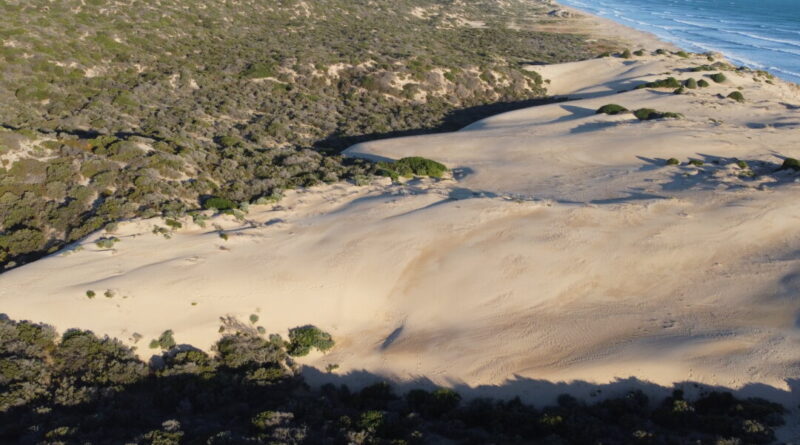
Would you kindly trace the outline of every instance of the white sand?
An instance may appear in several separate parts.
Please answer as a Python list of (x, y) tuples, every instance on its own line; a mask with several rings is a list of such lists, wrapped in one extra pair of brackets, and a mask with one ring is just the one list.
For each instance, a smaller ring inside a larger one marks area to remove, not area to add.
[[(145, 337), (138, 344), (142, 356), (148, 356), (147, 341), (172, 328), (178, 341), (208, 349), (218, 337), (219, 318), (230, 314), (243, 321), (256, 312), (269, 333), (312, 322), (333, 334), (338, 344), (332, 352), (306, 360), (311, 366), (340, 365), (339, 374), (362, 370), (402, 380), (425, 377), (444, 385), (496, 385), (516, 378), (603, 383), (630, 376), (664, 385), (688, 380), (792, 397), (787, 380), (800, 378), (800, 289), (799, 174), (773, 171), (757, 162), (781, 163), (780, 156), (800, 157), (800, 94), (795, 86), (778, 81), (773, 86), (730, 72), (727, 83), (677, 96), (666, 90), (615, 91), (670, 73), (680, 78), (703, 76), (678, 70), (706, 62), (704, 58), (601, 59), (540, 68), (556, 93), (587, 98), (494, 116), (455, 133), (370, 142), (350, 148), (348, 155), (387, 158), (421, 155), (442, 161), (455, 170), (456, 179), (361, 187), (339, 184), (292, 193), (276, 207), (253, 208), (248, 225), (224, 219), (231, 238), (225, 242), (212, 230), (189, 225), (168, 240), (149, 232), (157, 221), (136, 221), (120, 225), (115, 251), (100, 251), (89, 237), (82, 252), (55, 255), (0, 276), (0, 304), (9, 317), (49, 322), (61, 329), (77, 326), (128, 340), (135, 331)], [(630, 115), (594, 115), (595, 108), (613, 102), (632, 108), (646, 107), (683, 113), (687, 119), (640, 122)], [(712, 163), (716, 157), (742, 159), (766, 173), (755, 180), (738, 177), (740, 170), (727, 159)], [(706, 166), (662, 166), (669, 157), (704, 159)], [(748, 101), (743, 104), (717, 97), (739, 87)], [(107, 288), (117, 292), (110, 300), (102, 295)], [(84, 295), (89, 288), (99, 294), (92, 300)]]

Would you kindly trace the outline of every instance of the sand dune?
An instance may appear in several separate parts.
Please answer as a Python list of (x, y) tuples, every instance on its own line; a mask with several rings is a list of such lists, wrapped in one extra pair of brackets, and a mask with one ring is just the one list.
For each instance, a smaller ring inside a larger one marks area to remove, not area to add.
[[(203, 228), (188, 223), (169, 240), (150, 232), (157, 219), (121, 223), (114, 250), (98, 249), (93, 243), (102, 233), (85, 240), (83, 251), (63, 252), (0, 276), (1, 311), (13, 318), (46, 321), (62, 329), (77, 326), (128, 340), (140, 333), (139, 352), (147, 357), (147, 341), (173, 328), (177, 341), (207, 348), (218, 338), (219, 317), (231, 315), (243, 320), (255, 312), (270, 333), (311, 322), (331, 332), (339, 343), (330, 354), (313, 356), (307, 363), (320, 369), (337, 362), (341, 373), (362, 369), (401, 380), (424, 376), (440, 384), (493, 385), (518, 376), (555, 381), (583, 380), (600, 383), (631, 376), (661, 384), (689, 380), (738, 388), (756, 382), (788, 390), (787, 380), (800, 378), (800, 232), (796, 229), (800, 216), (800, 173), (775, 170), (785, 156), (800, 157), (800, 91), (789, 83), (755, 81), (752, 75), (728, 72), (728, 82), (676, 96), (669, 90), (618, 91), (671, 74), (681, 79), (703, 76), (685, 69), (707, 62), (705, 58), (645, 57), (628, 60), (612, 58), (535, 68), (550, 80), (553, 93), (578, 99), (502, 114), (453, 133), (369, 142), (349, 148), (347, 155), (391, 159), (419, 155), (442, 161), (453, 169), (453, 179), (413, 180), (399, 186), (379, 181), (367, 187), (337, 184), (290, 193), (279, 205), (254, 207), (245, 222), (218, 217), (230, 237), (225, 242), (211, 226)], [(686, 119), (640, 122), (631, 115), (595, 115), (594, 109), (609, 103), (683, 113)], [(704, 166), (664, 166), (670, 158), (704, 160)], [(733, 158), (747, 161), (758, 177), (746, 177)], [(741, 86), (746, 103), (721, 98)], [(90, 288), (99, 294), (92, 300), (85, 296)], [(101, 294), (113, 289), (113, 299)]]

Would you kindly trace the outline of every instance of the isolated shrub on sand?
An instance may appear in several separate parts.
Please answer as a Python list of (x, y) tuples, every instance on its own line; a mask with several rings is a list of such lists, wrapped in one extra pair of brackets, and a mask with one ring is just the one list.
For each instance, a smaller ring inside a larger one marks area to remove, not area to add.
[(682, 86), (681, 87), (673, 91), (673, 94), (683, 94), (686, 92), (686, 88)]
[(679, 165), (680, 163), (680, 161), (676, 158), (671, 158), (666, 161), (666, 165), (672, 166), (673, 165)]
[(741, 92), (737, 91), (735, 91), (730, 93), (727, 97), (736, 101), (742, 103), (745, 101), (744, 97)]
[(644, 55), (644, 51), (640, 49), (641, 50), (634, 51), (633, 54), (637, 56), (642, 56)]
[(711, 74), (710, 78), (717, 83), (721, 83), (726, 81), (727, 80), (726, 76), (722, 73), (716, 73), (712, 75)]
[(614, 115), (628, 112), (629, 110), (621, 105), (615, 104), (607, 104), (597, 109), (596, 114), (605, 114)]
[(684, 51), (679, 51), (675, 53), (678, 56), (683, 58), (687, 58), (690, 56)]
[(393, 180), (397, 180), (400, 176), (406, 177), (421, 176), (427, 176), (437, 178), (441, 178), (443, 174), (447, 171), (447, 167), (440, 163), (432, 160), (421, 157), (406, 157), (394, 162), (378, 162), (378, 174), (391, 177)]
[(636, 89), (651, 88), (670, 88), (675, 89), (681, 87), (681, 83), (677, 79), (673, 77), (669, 77), (667, 78), (658, 80), (641, 85), (637, 86)]
[(160, 348), (164, 350), (169, 350), (176, 346), (176, 343), (174, 339), (172, 330), (165, 330), (157, 340), (155, 339), (151, 341), (149, 347), (152, 349)]
[(700, 160), (697, 160), (693, 159), (688, 162), (689, 165), (697, 166), (699, 167), (704, 165), (704, 162)]
[(796, 171), (800, 171), (800, 161), (794, 158), (786, 158), (783, 163), (781, 167), (781, 170), (790, 169)]
[(704, 88), (708, 87), (711, 85), (704, 79), (702, 79), (698, 81), (697, 84), (699, 87)]
[(640, 120), (650, 120), (666, 118), (679, 119), (683, 117), (681, 114), (672, 112), (663, 112), (648, 108), (641, 108), (643, 109), (638, 109), (633, 112), (636, 117)]
[(621, 56), (622, 58), (629, 59), (632, 57), (632, 54), (630, 50), (629, 49), (625, 49), (622, 53)]
[(331, 349), (335, 343), (331, 335), (312, 325), (291, 329), (289, 332), (289, 341), (287, 349), (288, 354), (292, 356), (303, 356), (308, 355), (312, 347), (324, 352)]
[(688, 88), (689, 89), (695, 89), (698, 87), (698, 83), (694, 78), (690, 78), (685, 81), (684, 82), (684, 87)]

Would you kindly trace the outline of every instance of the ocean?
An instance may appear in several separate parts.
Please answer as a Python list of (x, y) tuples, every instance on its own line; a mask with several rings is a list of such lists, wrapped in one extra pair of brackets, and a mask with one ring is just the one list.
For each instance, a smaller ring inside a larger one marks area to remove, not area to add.
[(725, 55), (731, 62), (757, 69), (764, 69), (779, 77), (800, 84), (800, 0), (557, 0), (562, 4), (613, 20), (625, 25), (651, 33), (686, 50), (696, 52), (716, 51)]

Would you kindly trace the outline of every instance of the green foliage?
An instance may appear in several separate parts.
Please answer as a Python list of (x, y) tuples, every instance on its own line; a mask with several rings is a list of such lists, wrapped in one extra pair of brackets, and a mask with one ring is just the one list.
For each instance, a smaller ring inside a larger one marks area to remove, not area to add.
[(95, 291), (91, 290), (87, 290), (86, 292), (86, 296), (91, 299), (95, 297), (96, 295)]
[(378, 162), (378, 174), (391, 177), (394, 181), (401, 177), (426, 176), (436, 178), (441, 178), (444, 173), (448, 171), (447, 167), (438, 162), (421, 157), (406, 157), (393, 162)]
[(637, 86), (636, 89), (651, 88), (668, 88), (675, 89), (681, 87), (681, 83), (676, 78), (672, 77), (667, 78), (658, 80), (641, 85)]
[(244, 332), (224, 336), (217, 342), (213, 356), (191, 347), (163, 351), (145, 365), (129, 348), (112, 339), (97, 337), (89, 331), (69, 330), (59, 340), (52, 326), (0, 319), (0, 442), (7, 443), (434, 443), (637, 443), (657, 438), (659, 443), (710, 443), (769, 443), (775, 440), (774, 428), (783, 424), (785, 411), (781, 405), (757, 398), (740, 399), (727, 392), (711, 391), (691, 400), (676, 389), (671, 397), (651, 401), (640, 391), (589, 403), (563, 394), (556, 405), (537, 408), (516, 398), (511, 400), (475, 399), (465, 402), (453, 389), (412, 390), (399, 399), (389, 384), (381, 382), (353, 392), (344, 385), (324, 385), (320, 390), (309, 387), (300, 376), (294, 375), (280, 336), (271, 336), (269, 340)]
[(236, 203), (228, 199), (217, 197), (211, 197), (213, 198), (206, 199), (203, 203), (203, 207), (206, 209), (213, 209), (219, 211), (232, 210), (238, 207)]
[(151, 349), (161, 348), (163, 350), (169, 350), (175, 347), (176, 343), (174, 339), (174, 334), (172, 330), (166, 330), (160, 335), (158, 339), (151, 340), (149, 345)]
[(726, 82), (727, 78), (724, 74), (720, 73), (716, 73), (709, 76), (714, 82), (719, 83)]
[(665, 112), (657, 111), (653, 109), (645, 108), (641, 108), (643, 109), (638, 109), (633, 112), (636, 117), (640, 120), (649, 120), (669, 118), (674, 119), (679, 119), (684, 117), (681, 114), (672, 112)]
[(704, 162), (700, 160), (697, 160), (693, 159), (689, 161), (688, 164), (693, 166), (697, 166), (699, 167), (704, 165)]
[(629, 110), (621, 105), (613, 104), (606, 104), (596, 110), (596, 114), (605, 114), (614, 115), (628, 112)]
[(628, 59), (632, 58), (632, 54), (630, 50), (628, 49), (626, 49), (622, 52), (621, 57), (627, 59)]
[(741, 103), (745, 102), (745, 99), (742, 93), (738, 91), (735, 91), (730, 93), (727, 97)]
[(120, 241), (118, 237), (104, 237), (96, 240), (95, 243), (98, 248), (105, 249), (112, 249), (116, 243)]
[(674, 54), (676, 55), (683, 58), (687, 58), (690, 56), (684, 51), (679, 51)]
[(666, 161), (666, 165), (670, 166), (675, 165), (680, 165), (680, 161), (676, 158), (670, 158)]
[(711, 85), (704, 79), (702, 79), (698, 81), (697, 84), (699, 87), (704, 88), (708, 87)]
[(781, 169), (790, 169), (796, 171), (800, 171), (800, 161), (794, 158), (785, 158), (782, 164)]
[(177, 230), (182, 228), (183, 224), (180, 222), (174, 219), (169, 219), (169, 218), (165, 220), (165, 224), (173, 230)]
[(258, 322), (259, 318), (260, 317), (256, 314), (251, 314), (249, 317), (250, 322), (254, 324)]
[(644, 51), (640, 49), (633, 52), (634, 55), (637, 56), (642, 56), (644, 55)]
[(314, 326), (309, 325), (301, 327), (294, 328), (289, 331), (289, 341), (287, 349), (288, 354), (292, 356), (307, 356), (313, 347), (325, 353), (333, 347), (335, 343), (330, 334), (327, 333)]
[(695, 89), (698, 87), (698, 83), (694, 78), (690, 78), (685, 81), (683, 85), (687, 88), (690, 89)]

